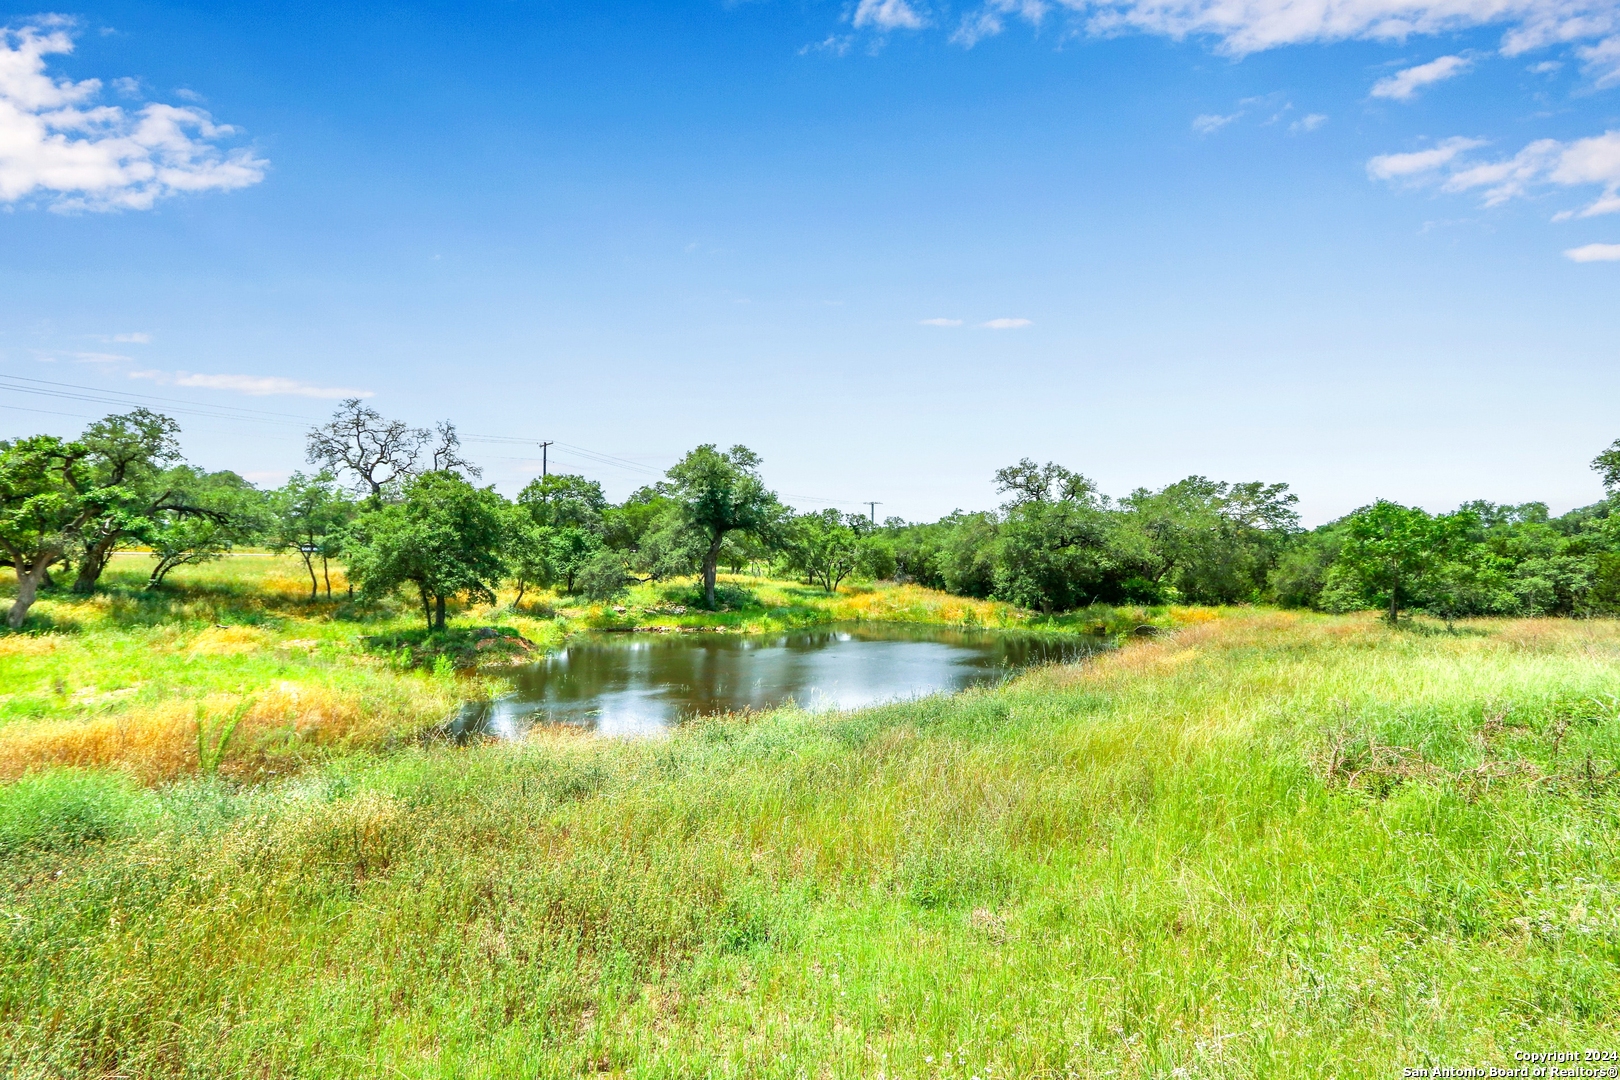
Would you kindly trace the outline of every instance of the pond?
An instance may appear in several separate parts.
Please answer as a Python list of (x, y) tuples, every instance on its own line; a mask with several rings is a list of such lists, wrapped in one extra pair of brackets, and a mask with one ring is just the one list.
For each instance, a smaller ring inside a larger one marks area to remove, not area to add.
[(811, 710), (850, 709), (991, 683), (1029, 665), (1076, 660), (1107, 646), (1098, 639), (901, 624), (863, 623), (753, 636), (712, 633), (603, 633), (577, 638), (539, 662), (515, 670), (512, 691), (488, 703), (469, 703), (449, 727), (454, 736), (488, 735), (514, 739), (536, 724), (571, 724), (610, 736), (653, 734), (692, 717), (771, 708), (792, 702)]

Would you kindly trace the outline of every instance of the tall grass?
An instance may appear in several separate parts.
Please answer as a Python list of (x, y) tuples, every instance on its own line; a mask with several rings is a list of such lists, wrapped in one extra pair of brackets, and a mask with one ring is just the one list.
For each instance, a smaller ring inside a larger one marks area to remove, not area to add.
[(245, 788), (212, 778), (147, 789), (93, 771), (46, 772), (0, 788), (0, 1070), (19, 1076), (527, 1076), (944, 1077), (1397, 1075), (1404, 1065), (1511, 1064), (1512, 1051), (1618, 1045), (1620, 941), (1619, 631), (1613, 623), (1513, 622), (1464, 627), (1458, 634), (1391, 631), (1368, 619), (1235, 612), (1073, 667), (1046, 668), (1003, 687), (843, 714), (781, 713), (691, 725), (668, 739), (623, 743), (548, 733), (517, 747), (423, 748), (331, 761), (298, 777)]
[[(343, 575), (335, 574), (333, 599), (311, 598), (297, 557), (243, 556), (175, 570), (162, 590), (144, 589), (148, 556), (126, 552), (114, 558), (98, 594), (84, 599), (59, 590), (38, 602), (28, 633), (0, 635), (0, 781), (53, 765), (122, 767), (152, 783), (202, 770), (240, 779), (286, 774), (337, 753), (385, 747), (417, 736), (446, 719), (460, 701), (499, 692), (501, 683), (469, 672), (467, 665), (500, 656), (519, 661), (533, 654), (522, 649), (480, 651), (489, 641), (471, 638), (472, 625), (496, 625), (544, 649), (587, 629), (771, 631), (843, 620), (919, 621), (966, 626), (1020, 626), (1029, 616), (1006, 605), (891, 584), (851, 586), (834, 595), (817, 588), (749, 577), (724, 577), (725, 611), (701, 611), (696, 586), (686, 581), (640, 585), (616, 605), (593, 604), (548, 592), (531, 595), (523, 610), (513, 610), (510, 593), (496, 604), (462, 609), (449, 635), (424, 635), (416, 609), (404, 603), (358, 604), (348, 601)], [(1099, 610), (1064, 628), (1118, 632), (1151, 617), (1148, 612)], [(217, 754), (199, 739), (200, 728), (241, 711), (237, 726)]]

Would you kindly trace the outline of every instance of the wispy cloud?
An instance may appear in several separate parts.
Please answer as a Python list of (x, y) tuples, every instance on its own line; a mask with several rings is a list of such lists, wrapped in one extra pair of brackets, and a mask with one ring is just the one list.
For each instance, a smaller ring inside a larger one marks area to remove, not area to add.
[(1026, 318), (998, 318), (979, 324), (982, 328), (994, 330), (1008, 330), (1025, 328), (1032, 325), (1032, 321)]
[(1577, 48), (1576, 55), (1581, 59), (1584, 69), (1598, 88), (1606, 88), (1620, 83), (1620, 33), (1592, 45)]
[[(197, 108), (150, 103), (130, 112), (118, 106), (95, 104), (103, 86), (99, 80), (58, 80), (46, 73), (46, 56), (71, 53), (73, 46), (72, 23), (59, 17), (45, 17), (16, 28), (0, 28), (0, 203), (12, 203), (37, 194), (51, 209), (62, 212), (149, 209), (160, 198), (191, 192), (232, 190), (261, 182), (269, 164), (245, 148), (225, 150), (218, 143), (236, 133)], [(139, 93), (139, 84), (121, 80), (116, 87), (126, 94)]]
[(1601, 187), (1601, 195), (1586, 207), (1556, 215), (1555, 220), (1590, 217), (1620, 211), (1620, 129), (1600, 135), (1565, 143), (1549, 138), (1530, 143), (1511, 158), (1488, 161), (1473, 160), (1467, 153), (1486, 144), (1482, 140), (1459, 137), (1448, 139), (1429, 150), (1375, 157), (1367, 164), (1369, 175), (1375, 179), (1438, 185), (1442, 190), (1454, 192), (1480, 191), (1485, 206), (1497, 206), (1541, 187)]
[(882, 31), (901, 29), (919, 30), (927, 25), (927, 20), (905, 0), (860, 0), (853, 17), (853, 26), (858, 29), (870, 28)]
[(1386, 180), (1429, 174), (1448, 165), (1464, 152), (1486, 144), (1483, 140), (1460, 137), (1454, 137), (1445, 140), (1430, 149), (1412, 152), (1380, 155), (1369, 160), (1366, 170), (1373, 179)]
[(1038, 27), (1054, 6), (1046, 0), (988, 0), (982, 7), (964, 16), (957, 29), (951, 36), (951, 42), (970, 48), (985, 38), (1001, 34), (1005, 28), (1004, 17), (1017, 18)]
[(1242, 117), (1243, 113), (1241, 110), (1232, 114), (1202, 114), (1194, 118), (1191, 124), (1192, 129), (1199, 135), (1209, 135), (1232, 123)]
[(151, 334), (144, 332), (130, 332), (111, 335), (111, 341), (120, 343), (150, 344), (153, 339)]
[(1566, 257), (1578, 263), (1601, 262), (1620, 262), (1620, 244), (1611, 244), (1593, 243), (1563, 251)]
[(133, 362), (133, 357), (120, 354), (97, 352), (82, 351), (66, 354), (78, 361), (84, 363), (96, 363), (103, 364)]
[[(965, 13), (951, 39), (966, 47), (1004, 31), (1014, 21), (1035, 27), (1052, 17), (1066, 17), (1072, 31), (1099, 36), (1135, 32), (1181, 39), (1199, 37), (1213, 40), (1218, 51), (1237, 56), (1289, 45), (1355, 40), (1402, 42), (1418, 35), (1432, 35), (1494, 25), (1503, 29), (1502, 50), (1512, 56), (1552, 44), (1591, 41), (1620, 33), (1620, 13), (1613, 0), (1242, 0), (985, 0)], [(878, 0), (862, 0), (859, 10), (878, 6)]]
[(1427, 63), (1402, 70), (1375, 83), (1370, 92), (1372, 97), (1401, 101), (1410, 101), (1421, 88), (1456, 77), (1466, 72), (1473, 65), (1470, 59), (1455, 54), (1441, 57)]
[[(843, 56), (848, 53), (854, 41), (854, 35), (831, 35), (820, 42), (806, 44), (799, 49), (799, 55), (803, 56), (815, 52), (827, 52), (837, 56)], [(689, 251), (696, 250), (697, 244), (687, 246)]]
[(963, 320), (959, 319), (943, 318), (930, 318), (928, 319), (920, 320), (920, 325), (939, 327), (957, 327), (963, 325)]
[(131, 378), (151, 380), (168, 385), (229, 391), (251, 396), (284, 395), (333, 400), (355, 397), (366, 398), (374, 396), (374, 391), (347, 388), (318, 386), (282, 377), (239, 374), (206, 374), (146, 370), (129, 373)]
[(1326, 114), (1313, 113), (1300, 118), (1289, 125), (1289, 131), (1296, 134), (1313, 132), (1325, 124), (1329, 118)]

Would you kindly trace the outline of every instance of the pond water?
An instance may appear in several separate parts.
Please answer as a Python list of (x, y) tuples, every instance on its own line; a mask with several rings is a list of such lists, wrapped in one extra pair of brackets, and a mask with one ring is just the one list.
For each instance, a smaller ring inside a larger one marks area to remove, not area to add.
[(598, 634), (577, 638), (539, 662), (515, 670), (512, 692), (486, 703), (469, 703), (449, 727), (456, 737), (483, 735), (516, 739), (534, 724), (569, 723), (609, 736), (652, 734), (692, 717), (796, 703), (811, 710), (849, 709), (990, 683), (1029, 665), (1075, 660), (1106, 646), (1099, 640), (917, 625), (867, 623), (753, 636), (712, 633)]

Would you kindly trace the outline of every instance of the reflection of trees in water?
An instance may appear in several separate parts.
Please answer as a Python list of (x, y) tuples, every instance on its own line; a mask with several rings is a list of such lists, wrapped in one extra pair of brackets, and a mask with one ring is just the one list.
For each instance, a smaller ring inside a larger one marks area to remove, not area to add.
[[(806, 629), (753, 637), (731, 635), (607, 636), (578, 639), (565, 650), (517, 673), (507, 707), (540, 719), (593, 723), (596, 716), (644, 713), (647, 726), (656, 727), (680, 717), (776, 707), (793, 699), (808, 707), (816, 695), (838, 692), (865, 701), (959, 689), (999, 678), (1019, 668), (1080, 659), (1104, 647), (1101, 643), (1071, 636), (884, 623)], [(863, 644), (945, 646), (941, 649), (866, 652)]]

